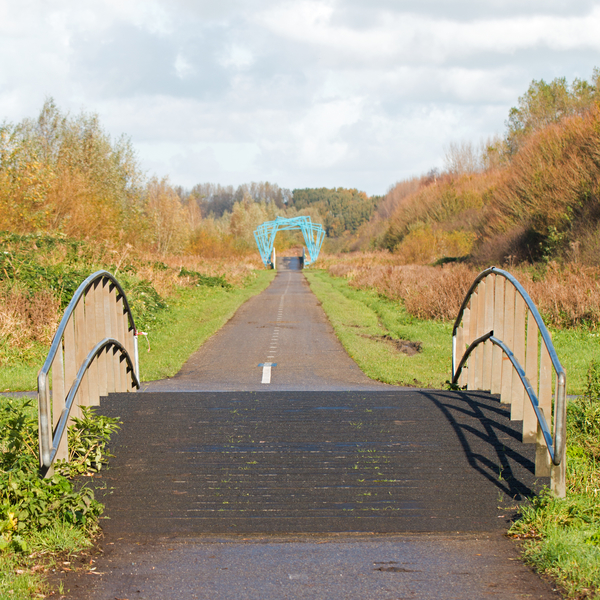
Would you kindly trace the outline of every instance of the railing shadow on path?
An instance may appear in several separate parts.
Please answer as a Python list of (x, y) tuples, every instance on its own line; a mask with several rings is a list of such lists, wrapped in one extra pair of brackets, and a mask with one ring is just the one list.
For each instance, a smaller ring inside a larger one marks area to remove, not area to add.
[[(533, 475), (535, 471), (535, 462), (525, 454), (531, 454), (530, 448), (522, 444), (520, 431), (509, 422), (509, 412), (500, 405), (494, 406), (488, 402), (494, 399), (490, 394), (473, 392), (452, 392), (441, 397), (423, 390), (422, 395), (433, 403), (444, 416), (454, 431), (470, 466), (503, 493), (517, 501), (521, 501), (533, 496), (537, 492), (515, 476), (511, 462), (516, 463)], [(476, 448), (477, 442), (483, 443), (487, 448), (494, 448), (498, 463), (493, 461)], [(501, 439), (500, 434), (518, 443), (518, 449)]]

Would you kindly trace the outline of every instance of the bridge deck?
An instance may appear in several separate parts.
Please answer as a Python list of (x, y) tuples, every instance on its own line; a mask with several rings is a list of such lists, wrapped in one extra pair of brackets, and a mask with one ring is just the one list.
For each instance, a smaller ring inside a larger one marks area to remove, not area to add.
[(533, 470), (534, 447), (521, 445), (518, 425), (509, 421), (508, 411), (488, 394), (432, 391), (383, 391), (379, 392), (293, 392), (157, 393), (112, 395), (103, 405), (103, 412), (121, 417), (125, 426), (115, 439), (110, 469), (102, 476), (111, 491), (105, 498), (110, 519), (103, 525), (107, 535), (135, 535), (253, 533), (487, 531), (506, 527), (516, 502), (529, 494), (535, 484)]

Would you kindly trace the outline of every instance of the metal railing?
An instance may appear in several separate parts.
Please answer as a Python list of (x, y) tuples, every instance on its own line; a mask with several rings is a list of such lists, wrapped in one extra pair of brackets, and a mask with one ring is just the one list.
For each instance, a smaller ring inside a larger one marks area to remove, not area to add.
[(317, 260), (326, 233), (321, 224), (312, 223), (310, 216), (300, 216), (292, 218), (286, 218), (279, 216), (273, 221), (267, 221), (258, 226), (254, 232), (254, 236), (263, 262), (266, 267), (272, 264), (271, 257), (275, 238), (278, 231), (301, 230), (307, 247), (309, 256), (304, 259), (304, 267), (308, 267), (309, 265)]
[(501, 402), (511, 405), (511, 420), (523, 420), (523, 443), (536, 443), (536, 476), (551, 476), (551, 489), (561, 498), (566, 492), (566, 373), (558, 358), (549, 333), (537, 309), (524, 288), (510, 273), (492, 266), (479, 274), (466, 295), (453, 328), (452, 383), (473, 390), (489, 390), (495, 394), (500, 394)]
[(55, 334), (47, 357), (38, 375), (38, 405), (40, 464), (42, 471), (47, 475), (51, 474), (54, 460), (68, 459), (68, 447), (67, 428), (73, 417), (81, 417), (80, 406), (90, 406), (99, 405), (101, 397), (113, 392), (129, 391), (139, 388), (139, 374), (136, 331), (133, 317), (123, 289), (113, 275), (107, 271), (101, 270), (89, 276), (78, 288), (68, 306)]

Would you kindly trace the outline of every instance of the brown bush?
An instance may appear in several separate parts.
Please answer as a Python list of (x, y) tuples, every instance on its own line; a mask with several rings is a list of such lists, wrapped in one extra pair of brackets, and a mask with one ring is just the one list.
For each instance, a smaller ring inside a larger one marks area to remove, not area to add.
[(536, 279), (527, 271), (516, 269), (513, 274), (522, 283), (543, 316), (546, 323), (559, 327), (571, 327), (585, 325), (596, 328), (600, 320), (600, 268), (584, 267), (573, 265), (563, 267), (551, 262), (542, 279)]
[(49, 345), (60, 320), (59, 307), (59, 300), (53, 293), (47, 290), (43, 290), (29, 295), (18, 288), (2, 286), (0, 290), (0, 338), (4, 338), (13, 347), (22, 349), (30, 347), (33, 341)]
[(454, 176), (446, 175), (422, 187), (415, 193), (404, 199), (390, 219), (389, 227), (383, 238), (384, 246), (391, 250), (395, 249), (416, 226), (433, 225), (446, 231), (473, 231), (478, 229), (485, 214), (482, 210), (489, 201), (493, 190), (501, 177), (501, 171), (494, 170), (483, 173)]
[(477, 272), (467, 265), (461, 264), (451, 264), (440, 267), (413, 265), (362, 265), (353, 267), (350, 263), (329, 266), (329, 274), (347, 278), (351, 286), (361, 289), (372, 289), (388, 298), (402, 301), (410, 314), (419, 318), (449, 320), (455, 319), (463, 299)]
[[(369, 260), (369, 255), (364, 254), (353, 257), (348, 256), (336, 263), (332, 257), (328, 258), (328, 271), (331, 275), (347, 279), (351, 286), (361, 289), (372, 289), (388, 298), (403, 302), (408, 312), (415, 317), (427, 319), (454, 320), (466, 293), (480, 270), (465, 264), (450, 264), (440, 267), (410, 265), (378, 264)], [(560, 266), (556, 263), (550, 263), (542, 276), (526, 268), (508, 269), (524, 287), (539, 310), (547, 324), (558, 327), (572, 327), (581, 326), (596, 327), (600, 321), (600, 268), (574, 265)]]
[(557, 257), (569, 252), (570, 243), (581, 241), (581, 230), (588, 231), (591, 223), (597, 226), (600, 209), (600, 108), (596, 107), (582, 116), (574, 116), (548, 126), (532, 136), (514, 157), (501, 182), (497, 187), (487, 211), (487, 218), (481, 230), (482, 244), (496, 234), (504, 234), (515, 229), (527, 228), (530, 236), (522, 240), (532, 261), (551, 256)]

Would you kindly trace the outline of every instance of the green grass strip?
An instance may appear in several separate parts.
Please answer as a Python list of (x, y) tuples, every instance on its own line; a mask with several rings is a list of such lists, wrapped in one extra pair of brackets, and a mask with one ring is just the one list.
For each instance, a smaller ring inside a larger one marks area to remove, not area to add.
[(255, 279), (243, 288), (224, 289), (219, 287), (200, 287), (181, 290), (177, 296), (169, 299), (169, 308), (161, 316), (153, 331), (149, 332), (148, 340), (152, 349), (147, 353), (146, 341), (140, 336), (139, 343), (140, 369), (142, 381), (148, 381), (173, 377), (188, 359), (201, 345), (205, 341), (216, 332), (232, 317), (239, 307), (251, 297), (261, 292), (268, 286), (275, 276), (275, 271), (257, 271)]
[(45, 586), (39, 573), (35, 573), (25, 567), (22, 560), (11, 554), (0, 554), (0, 599), (5, 600), (29, 600), (36, 597), (45, 597), (45, 595), (38, 596)]
[[(381, 297), (372, 291), (351, 288), (345, 279), (335, 278), (323, 271), (307, 270), (305, 274), (312, 290), (318, 298), (343, 346), (365, 374), (374, 379), (390, 384), (442, 388), (451, 375), (452, 325), (448, 323), (420, 320), (409, 315), (401, 303)], [(399, 351), (386, 336), (394, 340), (403, 340), (421, 343), (421, 351), (411, 356)]]
[(551, 330), (552, 339), (559, 359), (567, 374), (567, 393), (571, 395), (580, 395), (584, 393), (587, 385), (587, 373), (592, 360), (600, 358), (600, 347), (599, 334), (582, 328), (574, 329)]
[[(245, 301), (264, 290), (275, 276), (275, 271), (255, 271), (254, 278), (241, 288), (199, 287), (182, 289), (174, 296), (167, 299), (169, 307), (161, 312), (149, 333), (150, 353), (146, 351), (147, 346), (144, 338), (140, 336), (140, 370), (143, 381), (159, 379), (170, 377), (177, 373), (189, 356), (199, 348), (201, 344), (225, 324)], [(36, 390), (37, 386), (37, 374), (45, 359), (48, 349), (40, 346), (26, 361), (6, 364), (0, 368), (0, 392)]]
[[(347, 280), (330, 276), (324, 271), (307, 271), (305, 273), (313, 291), (321, 302), (341, 342), (363, 371), (371, 377), (389, 383), (401, 383), (407, 385), (423, 385), (434, 387), (443, 387), (445, 381), (450, 379), (451, 365), (451, 339), (452, 323), (416, 319), (408, 314), (401, 303), (380, 296), (372, 290), (361, 290), (350, 287)], [(579, 395), (585, 392), (587, 372), (591, 361), (600, 357), (600, 334), (583, 328), (573, 329), (551, 330), (552, 339), (559, 358), (567, 373), (567, 394)], [(423, 351), (418, 355), (409, 357), (391, 350), (390, 346), (364, 336), (370, 335), (374, 338), (388, 334), (394, 338), (423, 342)]]

